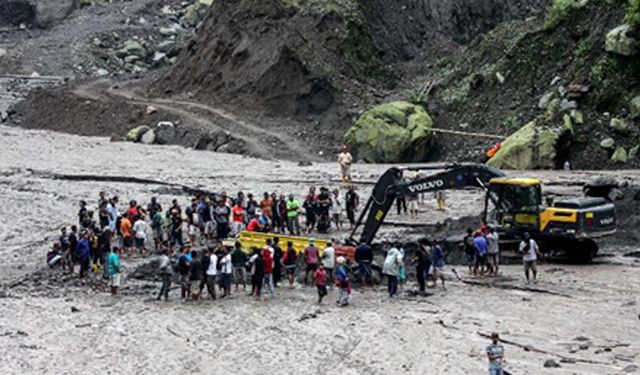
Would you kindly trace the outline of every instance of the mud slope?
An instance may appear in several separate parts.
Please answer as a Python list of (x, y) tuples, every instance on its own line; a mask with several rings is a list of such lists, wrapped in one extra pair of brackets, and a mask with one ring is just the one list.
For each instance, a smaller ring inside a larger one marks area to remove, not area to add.
[(195, 39), (172, 70), (153, 85), (156, 91), (165, 95), (192, 94), (200, 100), (208, 103), (223, 102), (246, 108), (259, 108), (272, 115), (305, 119), (315, 118), (324, 123), (340, 121), (347, 126), (351, 120), (347, 108), (367, 106), (393, 94), (393, 90), (414, 78), (406, 72), (405, 63), (415, 60), (419, 64), (450, 52), (479, 33), (486, 32), (506, 20), (524, 17), (544, 7), (545, 0), (525, 0), (506, 3), (492, 0), (418, 1), (402, 1), (398, 2), (337, 0), (327, 1), (308, 0), (299, 2), (243, 0), (215, 2)]

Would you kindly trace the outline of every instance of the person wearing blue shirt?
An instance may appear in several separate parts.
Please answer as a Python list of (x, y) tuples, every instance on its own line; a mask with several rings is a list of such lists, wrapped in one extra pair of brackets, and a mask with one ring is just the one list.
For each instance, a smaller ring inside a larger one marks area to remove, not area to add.
[(88, 277), (88, 274), (90, 263), (91, 246), (89, 240), (89, 234), (86, 230), (81, 233), (81, 239), (79, 240), (75, 250), (78, 260), (80, 264), (80, 269), (79, 276), (85, 284)]
[(431, 258), (433, 270), (434, 288), (437, 284), (437, 280), (439, 279), (441, 280), (443, 289), (447, 289), (445, 287), (444, 266), (445, 268), (445, 255), (444, 250), (440, 243), (436, 243), (431, 250)]
[(489, 249), (487, 240), (481, 232), (475, 232), (473, 242), (476, 252), (474, 270), (474, 276), (477, 276), (479, 268), (480, 270), (480, 276), (484, 275), (487, 263), (487, 259), (488, 249)]

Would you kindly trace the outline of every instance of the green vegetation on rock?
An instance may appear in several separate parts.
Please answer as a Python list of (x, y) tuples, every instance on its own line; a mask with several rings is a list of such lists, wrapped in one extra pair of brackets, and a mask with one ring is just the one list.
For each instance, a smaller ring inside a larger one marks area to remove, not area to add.
[(605, 44), (605, 51), (610, 52), (625, 56), (632, 56), (636, 51), (637, 45), (637, 41), (632, 38), (628, 35), (631, 29), (631, 25), (625, 24), (616, 27), (607, 33)]
[(617, 163), (626, 163), (628, 159), (628, 155), (626, 150), (622, 147), (617, 147), (611, 157), (611, 160)]
[(386, 163), (408, 161), (423, 161), (428, 157), (431, 138), (432, 119), (422, 107), (406, 102), (398, 101), (379, 105), (365, 112), (353, 125), (345, 136), (345, 141), (353, 147), (358, 158), (369, 162)]
[(628, 125), (627, 121), (625, 119), (617, 118), (612, 118), (610, 122), (610, 125), (613, 130), (617, 132), (622, 134), (626, 134), (628, 131), (629, 126)]
[(510, 136), (503, 142), (500, 150), (489, 160), (487, 164), (496, 168), (524, 170), (529, 169), (549, 169), (554, 168), (559, 164), (556, 159), (559, 149), (563, 147), (563, 143), (566, 138), (566, 133), (568, 129), (561, 127), (542, 126), (533, 121), (522, 127)]
[(142, 125), (132, 129), (127, 133), (126, 140), (132, 142), (139, 142), (141, 141), (144, 134), (151, 130), (148, 126), (147, 126)]
[(545, 27), (550, 28), (555, 27), (559, 23), (565, 19), (570, 13), (576, 10), (583, 8), (588, 2), (588, 0), (553, 0), (546, 14)]

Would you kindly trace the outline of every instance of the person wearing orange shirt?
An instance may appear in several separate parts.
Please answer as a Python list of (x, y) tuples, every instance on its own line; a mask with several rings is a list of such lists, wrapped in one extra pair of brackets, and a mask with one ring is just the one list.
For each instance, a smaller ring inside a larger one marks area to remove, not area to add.
[(133, 244), (132, 224), (127, 216), (123, 216), (120, 223), (120, 231), (123, 237), (123, 250), (127, 250), (132, 248)]
[(265, 216), (270, 218), (272, 217), (272, 213), (273, 201), (269, 195), (269, 193), (265, 192), (263, 196), (264, 197), (262, 201), (260, 202), (260, 206), (261, 210), (264, 215)]

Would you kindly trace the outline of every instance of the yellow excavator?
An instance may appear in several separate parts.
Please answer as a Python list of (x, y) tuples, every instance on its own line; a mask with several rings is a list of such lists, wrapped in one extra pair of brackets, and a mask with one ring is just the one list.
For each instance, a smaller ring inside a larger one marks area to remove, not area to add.
[[(594, 239), (616, 233), (615, 205), (602, 197), (587, 197), (562, 200), (546, 205), (542, 201), (541, 180), (534, 178), (509, 178), (501, 171), (482, 164), (466, 163), (461, 164), (423, 165), (407, 167), (393, 167), (386, 171), (378, 180), (364, 208), (350, 237), (352, 242), (356, 243), (355, 236), (360, 231), (358, 243), (371, 243), (397, 197), (409, 196), (441, 190), (475, 187), (485, 189), (485, 202), (482, 220), (496, 229), (500, 234), (501, 244), (505, 246), (516, 244), (526, 231), (539, 243), (542, 252), (562, 252), (573, 261), (590, 262), (599, 249)], [(435, 171), (431, 175), (408, 179), (407, 172)]]

